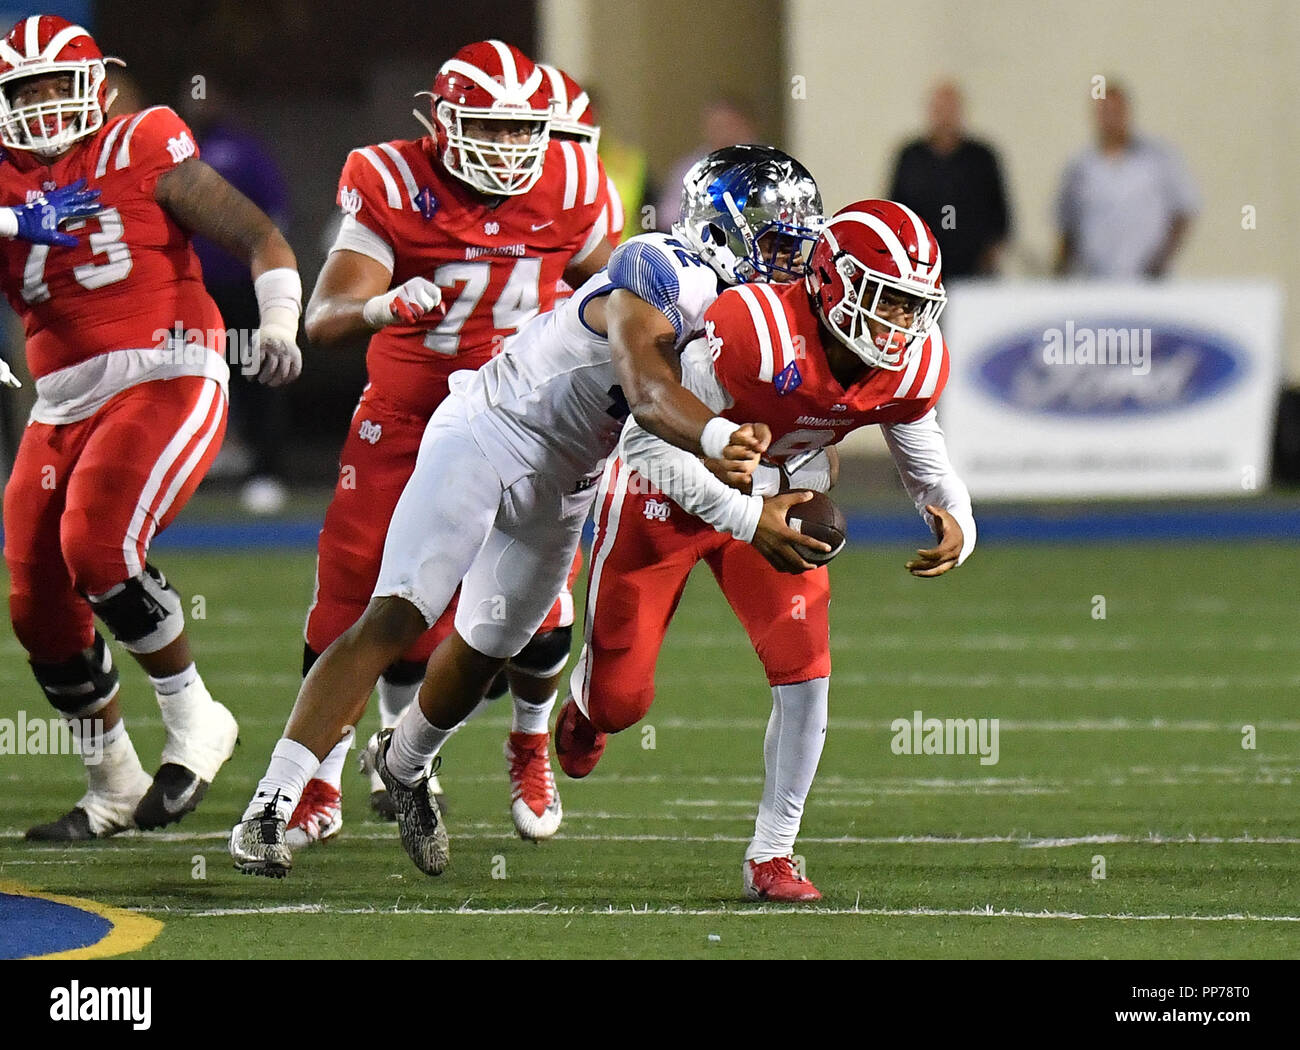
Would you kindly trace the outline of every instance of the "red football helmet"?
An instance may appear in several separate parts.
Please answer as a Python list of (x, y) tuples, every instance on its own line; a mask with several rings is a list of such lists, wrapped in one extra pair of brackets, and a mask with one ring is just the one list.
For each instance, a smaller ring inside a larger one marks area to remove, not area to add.
[[(925, 222), (908, 207), (888, 200), (862, 200), (839, 210), (824, 226), (810, 254), (807, 287), (819, 316), (836, 337), (870, 366), (896, 371), (905, 370), (945, 305), (947, 297), (942, 285), (941, 255), (937, 240)], [(879, 313), (882, 297), (907, 308), (912, 320), (908, 328), (892, 322)], [(885, 330), (873, 335), (866, 322), (874, 321)]]
[[(527, 192), (540, 178), (549, 139), (551, 100), (542, 72), (517, 48), (495, 39), (466, 45), (440, 68), (430, 93), (433, 124), (428, 126), (436, 141), (437, 154), (448, 172), (482, 193), (493, 195), (517, 195)], [(516, 143), (486, 137), (466, 131), (467, 122), (482, 124), (487, 121), (527, 125), (528, 141)]]
[[(40, 15), (20, 20), (0, 44), (0, 140), (7, 148), (33, 151), (44, 157), (57, 156), (73, 143), (100, 130), (111, 99), (107, 93), (105, 57), (87, 30), (58, 16)], [(72, 87), (69, 96), (14, 105), (12, 98), (16, 85), (27, 78), (61, 74), (71, 76)]]
[(539, 63), (538, 68), (543, 72), (548, 86), (553, 107), (550, 129), (551, 135), (590, 143), (593, 147), (598, 146), (600, 128), (596, 123), (589, 96), (569, 74), (552, 65)]

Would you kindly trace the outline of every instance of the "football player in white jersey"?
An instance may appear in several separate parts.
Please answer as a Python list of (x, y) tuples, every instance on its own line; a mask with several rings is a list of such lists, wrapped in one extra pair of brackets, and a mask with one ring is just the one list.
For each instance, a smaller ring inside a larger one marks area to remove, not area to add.
[[(423, 436), (417, 464), (394, 513), (375, 594), (360, 621), (326, 649), (305, 680), (284, 734), (228, 846), (238, 870), (281, 878), (293, 864), (285, 838), (286, 821), (320, 759), (356, 724), (379, 673), (438, 617), (460, 585), (456, 630), (433, 654), (418, 698), (395, 728), (373, 740), (369, 757), (392, 795), (404, 847), (420, 870), (435, 876), (448, 864), (449, 840), (427, 782), (439, 749), (477, 705), (502, 664), (525, 645), (558, 594), (593, 501), (603, 459), (614, 447), (630, 412), (645, 429), (678, 447), (720, 462), (719, 471), (736, 481), (749, 477), (770, 437), (761, 422), (739, 426), (714, 413), (681, 386), (678, 353), (703, 327), (703, 314), (729, 284), (801, 276), (804, 252), (816, 238), (823, 210), (815, 182), (798, 161), (771, 147), (741, 146), (715, 151), (692, 168), (685, 180), (709, 206), (684, 216), (672, 235), (648, 234), (629, 239), (568, 301), (526, 326), (503, 353), (475, 372), (458, 372)], [(823, 548), (786, 524), (786, 510), (811, 494), (742, 497), (729, 488), (726, 528), (779, 564), (799, 545)], [(672, 499), (674, 478), (656, 479)]]

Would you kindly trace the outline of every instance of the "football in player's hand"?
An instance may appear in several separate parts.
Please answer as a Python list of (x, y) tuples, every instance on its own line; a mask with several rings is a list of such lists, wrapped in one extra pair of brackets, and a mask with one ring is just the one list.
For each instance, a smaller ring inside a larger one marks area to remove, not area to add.
[(831, 545), (831, 552), (825, 552), (801, 547), (800, 552), (808, 562), (819, 565), (828, 563), (844, 549), (847, 536), (847, 522), (841, 509), (825, 494), (814, 492), (812, 499), (792, 506), (787, 513), (787, 523), (804, 535)]

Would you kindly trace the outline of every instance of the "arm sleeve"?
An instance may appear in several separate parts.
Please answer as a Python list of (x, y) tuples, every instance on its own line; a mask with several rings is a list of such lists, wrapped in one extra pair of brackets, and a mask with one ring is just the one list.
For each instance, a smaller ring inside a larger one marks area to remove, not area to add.
[(345, 214), (336, 238), (330, 249), (331, 253), (341, 250), (349, 250), (371, 258), (387, 268), (391, 276), (395, 268), (395, 257), (392, 247), (381, 237), (359, 222), (353, 215)]
[[(752, 540), (763, 506), (762, 496), (748, 496), (727, 485), (712, 474), (697, 457), (659, 439), (642, 428), (630, 416), (623, 431), (620, 454), (625, 463), (655, 485), (684, 510), (719, 530), (746, 542)], [(731, 406), (732, 400), (718, 381), (713, 371), (706, 342), (698, 340), (689, 345), (683, 356), (683, 385), (717, 413)]]
[(661, 311), (673, 325), (678, 341), (684, 336), (684, 318), (679, 302), (681, 283), (677, 267), (653, 237), (635, 238), (619, 246), (611, 255), (606, 270), (608, 280), (616, 287), (630, 292)]
[(976, 528), (968, 489), (950, 464), (943, 432), (938, 423), (936, 413), (932, 410), (920, 419), (911, 423), (882, 426), (882, 431), (903, 483), (926, 523), (933, 529), (933, 519), (924, 509), (927, 504), (937, 505), (950, 512), (963, 531), (963, 546), (958, 559), (958, 565), (962, 564), (973, 550), (976, 542)]
[[(398, 213), (392, 205), (389, 189), (384, 183), (380, 167), (384, 162), (380, 160), (375, 149), (368, 147), (350, 151), (340, 176), (336, 200), (344, 215), (385, 245), (389, 260), (395, 254), (393, 246), (398, 242), (394, 229), (394, 218)], [(352, 223), (344, 222), (344, 228), (352, 228)], [(389, 269), (394, 268), (390, 260)]]

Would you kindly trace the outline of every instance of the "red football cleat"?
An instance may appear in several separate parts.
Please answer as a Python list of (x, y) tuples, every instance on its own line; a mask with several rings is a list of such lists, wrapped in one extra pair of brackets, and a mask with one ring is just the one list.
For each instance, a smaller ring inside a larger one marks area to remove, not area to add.
[(809, 880), (799, 874), (790, 857), (778, 857), (760, 863), (750, 860), (745, 862), (743, 868), (743, 883), (746, 897), (755, 900), (794, 902), (816, 901), (821, 899), (821, 894)]
[(308, 782), (288, 824), (285, 841), (291, 848), (298, 849), (327, 840), (338, 834), (342, 827), (341, 794), (337, 788), (323, 780), (313, 779)]
[(562, 807), (549, 762), (549, 733), (530, 734), (510, 732), (505, 748), (511, 784), (511, 813), (517, 832), (526, 840), (536, 841), (552, 837), (559, 828), (562, 818)]
[(557, 758), (562, 769), (570, 778), (579, 779), (586, 777), (598, 763), (606, 746), (607, 734), (597, 730), (579, 708), (575, 701), (570, 697), (563, 706), (557, 719), (555, 730), (555, 746)]

